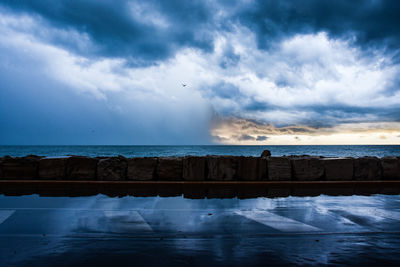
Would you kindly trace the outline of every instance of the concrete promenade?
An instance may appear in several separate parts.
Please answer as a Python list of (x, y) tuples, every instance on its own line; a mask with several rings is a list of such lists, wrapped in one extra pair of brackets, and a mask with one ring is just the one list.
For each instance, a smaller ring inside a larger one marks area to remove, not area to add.
[(62, 266), (84, 264), (88, 266), (120, 265), (179, 266), (187, 265), (200, 266), (212, 264), (227, 266), (281, 265), (355, 265), (394, 264), (400, 262), (400, 196), (377, 195), (365, 197), (361, 196), (332, 197), (328, 196), (308, 197), (237, 199), (202, 199), (196, 200), (179, 197), (164, 198), (160, 197), (134, 197), (112, 198), (101, 195), (89, 197), (39, 197), (34, 195), (20, 197), (0, 196), (0, 261), (2, 266)]

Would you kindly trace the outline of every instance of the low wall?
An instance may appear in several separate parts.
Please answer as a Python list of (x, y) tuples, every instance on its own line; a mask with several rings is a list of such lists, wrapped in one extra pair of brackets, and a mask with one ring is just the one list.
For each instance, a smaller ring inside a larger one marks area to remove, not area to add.
[(188, 182), (184, 181), (76, 181), (54, 180), (0, 180), (0, 193), (9, 196), (15, 196), (37, 194), (41, 196), (66, 196), (70, 197), (79, 196), (89, 196), (102, 194), (114, 197), (132, 196), (141, 197), (158, 196), (165, 197), (182, 196), (186, 198), (196, 199), (213, 198), (246, 198), (267, 197), (272, 198), (276, 197), (299, 196), (317, 196), (321, 194), (334, 196), (355, 195), (388, 194), (400, 194), (400, 180), (382, 181), (245, 181), (192, 181)]
[(158, 157), (133, 158), (117, 157), (104, 157), (92, 158), (80, 156), (74, 156), (63, 158), (50, 158), (31, 155), (24, 157), (0, 157), (0, 180), (42, 180), (89, 181), (354, 181), (389, 180), (400, 180), (400, 157), (388, 157), (380, 158), (372, 157), (350, 158), (333, 158), (302, 156), (274, 157), (214, 156)]

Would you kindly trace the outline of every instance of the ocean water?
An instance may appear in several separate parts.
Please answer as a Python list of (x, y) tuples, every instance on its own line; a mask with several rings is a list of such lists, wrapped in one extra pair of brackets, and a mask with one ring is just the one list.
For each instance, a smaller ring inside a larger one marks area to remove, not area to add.
[(310, 146), (306, 145), (296, 146), (291, 145), (271, 146), (241, 146), (219, 145), (204, 145), (191, 146), (186, 146), (0, 146), (0, 156), (10, 155), (11, 156), (23, 156), (31, 154), (50, 157), (66, 156), (71, 155), (80, 155), (93, 157), (100, 156), (114, 156), (121, 155), (127, 157), (166, 156), (176, 156), (197, 155), (201, 156), (208, 155), (225, 155), (248, 156), (260, 156), (263, 150), (267, 149), (270, 150), (273, 156), (292, 155), (314, 155), (330, 157), (350, 157), (373, 156), (379, 157), (390, 156), (400, 156), (400, 145), (316, 145)]

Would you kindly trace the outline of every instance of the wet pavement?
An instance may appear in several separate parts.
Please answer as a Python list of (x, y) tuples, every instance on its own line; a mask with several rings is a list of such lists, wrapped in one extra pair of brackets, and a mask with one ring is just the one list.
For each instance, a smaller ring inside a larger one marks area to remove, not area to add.
[(330, 196), (244, 199), (187, 199), (180, 197), (167, 198), (155, 197), (142, 198), (138, 197), (111, 198), (103, 195), (88, 197), (41, 197), (34, 195), (17, 197), (0, 196), (0, 266), (66, 266), (84, 264), (88, 266), (119, 265), (173, 266), (188, 265), (196, 266), (213, 265), (227, 266), (286, 265), (374, 265), (378, 263), (395, 264), (400, 262), (400, 196), (379, 195), (334, 197)]

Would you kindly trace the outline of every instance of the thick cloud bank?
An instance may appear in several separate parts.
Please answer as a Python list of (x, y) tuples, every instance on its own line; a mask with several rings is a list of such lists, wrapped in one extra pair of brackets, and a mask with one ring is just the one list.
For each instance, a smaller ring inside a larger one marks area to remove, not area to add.
[(251, 144), (323, 143), (398, 143), (400, 139), (400, 64), (400, 4), (396, 1), (362, 0), (352, 1), (159, 1), (85, 1), (4, 1), (0, 2), (0, 77), (0, 121), (2, 129), (0, 139), (3, 144), (58, 144), (187, 144), (228, 143)]

